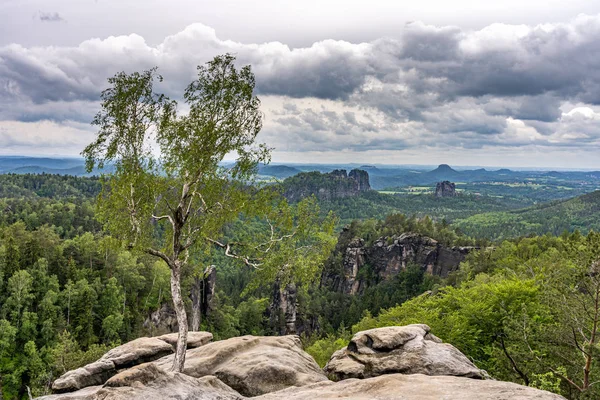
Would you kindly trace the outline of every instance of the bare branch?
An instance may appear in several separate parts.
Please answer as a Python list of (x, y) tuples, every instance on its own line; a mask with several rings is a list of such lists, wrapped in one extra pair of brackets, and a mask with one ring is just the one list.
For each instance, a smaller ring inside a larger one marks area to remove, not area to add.
[(164, 260), (171, 269), (172, 263), (168, 256), (164, 253), (161, 251), (152, 248), (148, 248), (144, 251), (149, 254), (160, 258)]

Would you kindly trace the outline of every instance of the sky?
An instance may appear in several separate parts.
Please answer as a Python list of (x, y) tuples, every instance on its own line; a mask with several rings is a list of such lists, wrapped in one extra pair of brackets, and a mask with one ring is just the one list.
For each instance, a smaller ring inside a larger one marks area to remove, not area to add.
[(107, 86), (107, 78), (120, 71), (133, 72), (157, 66), (165, 79), (159, 89), (174, 99), (181, 99), (184, 88), (194, 79), (197, 67), (219, 54), (234, 53), (240, 66), (250, 64), (255, 74), (265, 122), (258, 139), (274, 148), (274, 162), (479, 165), (484, 166), (572, 168), (600, 168), (600, 1), (506, 0), (501, 2), (454, 0), (386, 1), (288, 0), (220, 1), (194, 0), (0, 0), (0, 155), (76, 156), (96, 135), (91, 118), (100, 110), (99, 95)]

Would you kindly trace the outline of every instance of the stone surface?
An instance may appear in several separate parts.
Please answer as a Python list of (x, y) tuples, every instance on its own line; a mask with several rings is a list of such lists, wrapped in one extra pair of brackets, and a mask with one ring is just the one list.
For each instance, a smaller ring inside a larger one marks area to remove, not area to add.
[[(344, 238), (344, 235), (348, 235), (349, 230), (343, 230), (334, 253), (334, 258), (337, 254), (341, 255), (343, 268), (326, 270), (323, 275), (322, 281), (325, 286), (333, 290), (353, 295), (361, 293), (372, 283), (360, 278), (360, 276), (375, 276), (375, 282), (391, 279), (407, 268), (411, 264), (419, 265), (427, 273), (445, 278), (451, 272), (456, 270), (469, 253), (478, 248), (472, 247), (445, 247), (434, 239), (415, 233), (404, 233), (398, 236), (384, 237), (379, 238), (370, 246), (366, 245), (364, 240), (360, 238)], [(360, 274), (361, 269), (367, 266), (372, 269), (373, 274)]]
[[(300, 340), (297, 336), (267, 337), (244, 336), (215, 342), (187, 351), (185, 367), (183, 373), (195, 377), (213, 375), (240, 393), (246, 396), (255, 396), (293, 386), (299, 386), (328, 380), (312, 357), (303, 351)], [(169, 356), (155, 362), (157, 366), (167, 370), (173, 362), (173, 356)]]
[(512, 383), (489, 380), (479, 380), (448, 376), (428, 376), (420, 374), (409, 375), (395, 374), (391, 374), (367, 379), (350, 379), (338, 382), (324, 382), (301, 387), (290, 388), (258, 397), (253, 399), (268, 400), (342, 399), (363, 400), (564, 400), (562, 396)]
[(161, 399), (193, 400), (239, 400), (244, 398), (213, 375), (200, 378), (194, 378), (183, 374), (167, 372), (158, 368), (153, 363), (148, 363), (125, 370), (109, 379), (104, 386), (95, 386), (86, 388), (76, 392), (41, 397), (40, 400), (77, 400), (81, 399), (100, 400), (134, 400)]
[(230, 400), (256, 399), (261, 400), (339, 399), (436, 400), (561, 400), (561, 396), (512, 383), (481, 379), (482, 373), (458, 350), (431, 334), (427, 325), (416, 324), (402, 327), (388, 327), (359, 332), (352, 339), (347, 348), (335, 354), (325, 368), (337, 382), (329, 380), (310, 356), (302, 350), (298, 336), (268, 337), (244, 336), (202, 345), (210, 334), (193, 332), (191, 342), (201, 347), (188, 349), (185, 370), (181, 373), (170, 372), (173, 356), (167, 356), (157, 360), (132, 366), (139, 358), (131, 357), (132, 353), (153, 357), (167, 347), (157, 341), (170, 347), (175, 335), (159, 338), (142, 338), (111, 350), (90, 369), (102, 375), (104, 364), (120, 365), (121, 369), (103, 383), (72, 392), (41, 397), (42, 400), (123, 400), (127, 399)]
[[(213, 335), (209, 332), (199, 331), (189, 331), (188, 334), (187, 348), (189, 349), (199, 347), (204, 345), (208, 343), (213, 339)], [(178, 337), (178, 333), (172, 333), (159, 336), (157, 338), (170, 344), (174, 349), (177, 342)]]
[(295, 284), (291, 283), (282, 289), (278, 280), (273, 285), (271, 300), (268, 310), (269, 324), (279, 335), (289, 335), (299, 333), (296, 325), (297, 321), (297, 289)]
[[(177, 339), (177, 333), (154, 337), (143, 337), (134, 340), (112, 349), (105, 354), (98, 360), (85, 366), (66, 373), (54, 381), (52, 388), (54, 392), (67, 392), (102, 384), (121, 370), (140, 364), (156, 360), (174, 352), (174, 345)], [(212, 334), (207, 332), (190, 332), (188, 339), (188, 348), (197, 347), (209, 342), (212, 338)]]
[(448, 181), (444, 181), (442, 182), (437, 182), (436, 187), (435, 196), (439, 198), (446, 197), (453, 197), (457, 196), (457, 194), (454, 183)]
[(353, 179), (357, 182), (359, 191), (367, 191), (371, 189), (371, 187), (369, 181), (369, 176), (367, 172), (367, 171), (362, 170), (358, 169), (352, 169), (349, 174), (349, 178)]
[(370, 190), (369, 176), (367, 172), (363, 170), (355, 169), (351, 170), (349, 175), (345, 169), (338, 169), (329, 173), (311, 172), (304, 172), (288, 178), (283, 182), (284, 192), (284, 196), (290, 201), (298, 201), (313, 194), (322, 200), (329, 200), (357, 196), (362, 192)]
[(176, 313), (171, 303), (163, 303), (160, 308), (149, 315), (144, 322), (143, 325), (148, 335), (153, 336), (176, 332), (178, 331), (178, 325)]
[(352, 378), (368, 378), (393, 373), (459, 376), (469, 378), (481, 379), (485, 376), (470, 360), (452, 345), (444, 343), (438, 338), (431, 334), (429, 326), (422, 324), (380, 328), (360, 332), (354, 335), (347, 347), (334, 353), (324, 370), (333, 380), (340, 380)]

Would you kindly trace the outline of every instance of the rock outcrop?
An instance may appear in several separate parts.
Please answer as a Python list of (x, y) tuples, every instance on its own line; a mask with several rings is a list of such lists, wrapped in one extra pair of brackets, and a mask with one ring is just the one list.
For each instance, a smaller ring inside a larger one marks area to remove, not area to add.
[(289, 201), (298, 201), (309, 196), (314, 195), (323, 200), (330, 200), (338, 198), (353, 197), (358, 195), (362, 192), (370, 190), (369, 176), (367, 172), (363, 170), (355, 169), (351, 170), (349, 174), (343, 168), (329, 173), (311, 172), (300, 173), (283, 181), (284, 195)]
[[(300, 339), (296, 336), (266, 337), (244, 336), (215, 342), (192, 350), (187, 351), (184, 374), (195, 377), (200, 377), (213, 375), (243, 395), (248, 396), (256, 396), (285, 388), (291, 386), (302, 386), (308, 384), (327, 380), (326, 376), (312, 357), (303, 351)], [(155, 362), (159, 368), (168, 369), (172, 364), (174, 356), (169, 356)]]
[[(361, 274), (374, 276), (376, 281), (391, 279), (410, 265), (419, 265), (426, 273), (442, 277), (447, 277), (449, 273), (457, 269), (459, 265), (474, 247), (445, 247), (434, 239), (415, 233), (405, 233), (399, 236), (383, 237), (378, 239), (372, 245), (367, 246), (362, 238), (354, 238), (345, 244), (340, 240), (341, 246), (347, 246), (343, 248), (337, 247), (335, 252), (341, 252), (342, 268), (325, 270), (322, 281), (323, 285), (337, 291), (353, 295), (361, 293), (370, 283), (362, 278), (360, 273), (363, 268), (372, 268), (371, 274)], [(346, 233), (345, 229), (340, 236), (340, 238)]]
[(277, 282), (273, 285), (273, 289), (271, 299), (271, 303), (268, 308), (269, 324), (279, 335), (290, 335), (298, 333), (296, 325), (297, 319), (297, 289), (295, 284), (291, 283), (282, 289), (280, 284)]
[(356, 333), (351, 340), (347, 347), (334, 353), (325, 368), (325, 372), (334, 380), (340, 380), (352, 378), (369, 378), (391, 373), (460, 376), (468, 378), (482, 379), (484, 375), (470, 360), (452, 345), (444, 343), (438, 338), (431, 334), (429, 326), (422, 324), (379, 328)]
[[(71, 392), (42, 397), (43, 400), (123, 400), (127, 399), (232, 400), (254, 399), (259, 400), (341, 399), (460, 400), (561, 400), (562, 396), (512, 383), (481, 379), (484, 375), (459, 351), (432, 335), (426, 325), (411, 325), (403, 327), (387, 327), (357, 333), (343, 352), (334, 354), (325, 370), (340, 382), (330, 381), (318, 367), (310, 355), (302, 351), (298, 336), (270, 337), (245, 336), (211, 343), (188, 350), (185, 370), (181, 373), (169, 372), (173, 357), (169, 356), (121, 370), (106, 381)], [(167, 348), (157, 342), (172, 343), (170, 336), (142, 342), (133, 341), (112, 350), (99, 360), (123, 360), (122, 367), (142, 358), (130, 356), (140, 350), (151, 358)], [(190, 341), (194, 346), (205, 341), (198, 337)]]
[(456, 188), (455, 187), (455, 183), (453, 183), (448, 181), (444, 181), (442, 182), (437, 182), (436, 187), (435, 196), (439, 198), (446, 197), (453, 197), (457, 196)]
[[(137, 365), (158, 359), (174, 352), (174, 348), (177, 340), (177, 333), (155, 337), (142, 337), (112, 349), (98, 360), (83, 367), (66, 373), (54, 381), (52, 388), (54, 392), (67, 392), (105, 383), (108, 379), (123, 370)], [(204, 345), (212, 340), (212, 334), (207, 332), (188, 332), (188, 348), (194, 348)]]
[(151, 313), (144, 322), (143, 325), (147, 333), (152, 336), (170, 333), (178, 331), (178, 325), (176, 313), (170, 302), (168, 303), (163, 303), (159, 309)]
[(173, 373), (157, 368), (153, 363), (147, 363), (124, 371), (108, 380), (104, 386), (92, 386), (75, 392), (41, 397), (40, 400), (136, 400), (159, 399), (194, 400), (242, 400), (242, 396), (217, 378), (213, 376), (198, 378), (191, 377), (181, 373)]
[(565, 400), (562, 396), (557, 395), (544, 391), (512, 383), (492, 380), (479, 380), (448, 376), (429, 376), (420, 374), (406, 375), (397, 373), (366, 379), (350, 379), (337, 382), (329, 381), (301, 387), (294, 387), (255, 398), (257, 400), (295, 400), (318, 399), (377, 400)]
[(358, 185), (358, 191), (367, 191), (371, 189), (369, 178), (367, 171), (358, 169), (352, 169), (349, 174), (348, 177), (356, 181)]

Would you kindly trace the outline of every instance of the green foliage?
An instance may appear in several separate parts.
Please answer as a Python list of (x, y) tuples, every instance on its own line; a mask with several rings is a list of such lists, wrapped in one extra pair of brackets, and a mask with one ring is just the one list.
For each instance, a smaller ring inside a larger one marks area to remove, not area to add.
[(483, 213), (455, 221), (455, 226), (467, 234), (476, 237), (484, 237), (493, 240), (498, 240), (522, 236), (548, 234), (559, 235), (566, 231), (571, 232), (578, 230), (585, 233), (591, 230), (600, 230), (599, 216), (600, 190), (582, 196), (566, 200), (547, 203), (516, 211)]
[(586, 382), (584, 371), (588, 353), (590, 357), (589, 382), (598, 378), (600, 371), (595, 350), (597, 343), (594, 338), (599, 314), (596, 301), (600, 292), (600, 283), (590, 271), (600, 258), (600, 235), (594, 233), (584, 236), (577, 233), (558, 238), (549, 236), (523, 239), (513, 242), (505, 242), (492, 252), (482, 252), (471, 257), (455, 281), (456, 287), (444, 287), (435, 294), (425, 294), (382, 312), (376, 317), (368, 316), (352, 327), (354, 332), (381, 326), (426, 323), (438, 337), (454, 345), (494, 377), (503, 380), (511, 380), (560, 393), (571, 399), (598, 397), (598, 389)]

